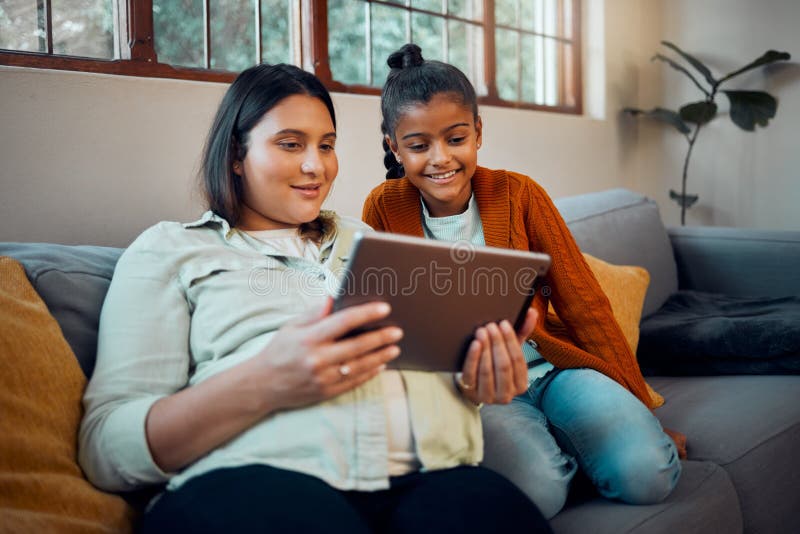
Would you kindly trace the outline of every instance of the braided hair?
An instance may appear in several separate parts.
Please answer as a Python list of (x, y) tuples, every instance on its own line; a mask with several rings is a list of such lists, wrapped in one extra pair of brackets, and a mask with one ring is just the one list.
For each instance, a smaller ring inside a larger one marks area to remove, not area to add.
[(454, 66), (438, 61), (424, 59), (420, 47), (410, 42), (390, 55), (387, 61), (390, 71), (381, 93), (381, 106), (382, 118), (381, 129), (383, 134), (384, 164), (387, 170), (386, 179), (401, 178), (406, 174), (402, 165), (396, 159), (387, 141), (387, 136), (395, 142), (395, 129), (400, 118), (407, 109), (418, 104), (427, 104), (435, 95), (444, 93), (460, 104), (470, 108), (477, 122), (478, 116), (477, 97), (473, 86), (464, 73)]

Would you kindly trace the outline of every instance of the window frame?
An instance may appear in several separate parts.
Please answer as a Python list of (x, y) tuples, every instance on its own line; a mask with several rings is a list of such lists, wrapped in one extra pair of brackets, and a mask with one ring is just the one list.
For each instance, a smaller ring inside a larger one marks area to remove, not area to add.
[[(48, 52), (0, 50), (0, 65), (121, 75), (229, 83), (235, 79), (237, 73), (203, 68), (182, 67), (158, 62), (154, 44), (154, 32), (152, 0), (114, 0), (115, 46), (120, 59), (87, 58), (52, 54), (51, 0), (41, 0), (46, 6), (45, 30), (47, 34)], [(497, 28), (520, 31), (516, 28), (495, 24), (494, 0), (483, 0), (484, 73), (488, 94), (478, 98), (480, 105), (486, 105), (580, 115), (583, 111), (581, 0), (559, 0), (559, 13), (563, 13), (563, 3), (571, 2), (572, 26), (570, 39), (556, 38), (571, 43), (573, 57), (570, 68), (565, 70), (563, 59), (558, 61), (560, 101), (564, 102), (564, 93), (573, 95), (574, 105), (548, 105), (511, 101), (500, 98), (496, 85), (495, 32)], [(317, 76), (330, 91), (341, 93), (379, 95), (381, 89), (370, 86), (340, 83), (333, 78), (328, 57), (327, 0), (294, 0), (299, 2), (301, 33), (299, 56), (300, 65)], [(205, 42), (210, 43), (210, 26), (206, 20)], [(564, 19), (559, 17), (559, 34), (564, 34)], [(418, 9), (419, 12), (442, 16), (442, 14)], [(211, 0), (204, 0), (206, 14)], [(205, 55), (208, 66), (210, 52), (207, 48)], [(400, 8), (404, 6), (374, 0)]]

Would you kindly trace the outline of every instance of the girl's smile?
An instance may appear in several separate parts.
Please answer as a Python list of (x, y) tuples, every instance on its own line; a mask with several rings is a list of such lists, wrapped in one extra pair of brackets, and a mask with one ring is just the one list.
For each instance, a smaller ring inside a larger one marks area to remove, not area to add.
[(444, 173), (427, 175), (429, 179), (441, 185), (445, 183), (450, 183), (455, 176), (459, 169), (454, 169)]

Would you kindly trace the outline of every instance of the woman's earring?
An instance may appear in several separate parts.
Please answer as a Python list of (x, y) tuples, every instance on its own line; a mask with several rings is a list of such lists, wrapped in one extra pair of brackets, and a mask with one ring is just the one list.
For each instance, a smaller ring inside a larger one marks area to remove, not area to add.
[(396, 160), (398, 164), (402, 164), (402, 160), (400, 156), (399, 155), (395, 155)]

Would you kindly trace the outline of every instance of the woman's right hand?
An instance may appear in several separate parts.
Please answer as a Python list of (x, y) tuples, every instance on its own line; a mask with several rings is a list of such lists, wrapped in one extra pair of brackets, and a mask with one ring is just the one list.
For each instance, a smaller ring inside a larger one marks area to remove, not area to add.
[(374, 377), (384, 369), (386, 364), (401, 354), (396, 342), (402, 338), (403, 332), (399, 327), (386, 327), (342, 339), (350, 330), (384, 318), (390, 314), (390, 305), (378, 302), (349, 307), (331, 314), (332, 300), (328, 299), (322, 309), (311, 312), (288, 323), (279, 330), (260, 354), (249, 361), (253, 371), (264, 376), (262, 400), (269, 411), (298, 407), (323, 401), (357, 387)]
[(249, 428), (273, 411), (313, 404), (354, 388), (376, 376), (388, 362), (400, 354), (396, 343), (402, 336), (402, 331), (395, 327), (383, 328), (345, 339), (339, 339), (352, 329), (386, 317), (391, 309), (385, 303), (370, 303), (331, 313), (332, 301), (328, 300), (322, 309), (309, 313), (283, 326), (260, 353), (244, 362), (190, 387), (156, 401), (149, 412), (146, 421), (147, 441), (154, 460), (161, 469), (168, 472), (177, 471)]

